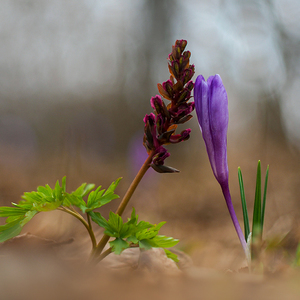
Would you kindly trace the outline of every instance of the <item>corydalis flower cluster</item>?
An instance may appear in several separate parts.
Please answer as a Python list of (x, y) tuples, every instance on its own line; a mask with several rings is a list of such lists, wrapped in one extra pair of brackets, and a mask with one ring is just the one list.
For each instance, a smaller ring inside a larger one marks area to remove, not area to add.
[[(194, 110), (194, 102), (187, 102), (191, 97), (191, 92), (194, 88), (194, 84), (191, 80), (194, 74), (194, 65), (189, 65), (189, 59), (192, 54), (188, 51), (184, 51), (187, 44), (187, 40), (177, 40), (172, 47), (172, 52), (168, 55), (169, 63), (169, 71), (171, 75), (169, 80), (158, 85), (158, 89), (161, 96), (158, 95), (151, 98), (150, 103), (155, 112), (145, 116), (144, 121), (145, 125), (144, 134), (144, 139), (143, 143), (147, 150), (148, 154), (154, 153), (151, 165), (152, 168), (158, 172), (162, 173), (179, 172), (175, 169), (170, 167), (164, 166), (164, 160), (170, 155), (163, 145), (177, 143), (189, 139), (190, 135), (191, 129), (184, 130), (179, 134), (175, 133), (178, 124), (183, 124), (192, 118), (191, 112)], [(171, 102), (167, 106), (160, 96)]]

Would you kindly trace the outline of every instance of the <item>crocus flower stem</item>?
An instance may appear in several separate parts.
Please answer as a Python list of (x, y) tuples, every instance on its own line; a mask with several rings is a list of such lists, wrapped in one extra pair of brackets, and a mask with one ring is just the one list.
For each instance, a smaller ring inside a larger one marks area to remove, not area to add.
[[(153, 150), (149, 152), (148, 158), (147, 158), (132, 182), (123, 198), (116, 212), (120, 217), (123, 213), (127, 205), (138, 185), (145, 174), (149, 168), (153, 158), (155, 151)], [(101, 254), (108, 241), (110, 237), (108, 235), (104, 234), (92, 254), (95, 259)]]
[(229, 187), (228, 181), (223, 182), (225, 183), (220, 183), (221, 188), (224, 196), (227, 207), (232, 220), (234, 226), (241, 244), (244, 250), (247, 261), (250, 267), (251, 258), (249, 248), (246, 241), (243, 233), (237, 218), (232, 202)]

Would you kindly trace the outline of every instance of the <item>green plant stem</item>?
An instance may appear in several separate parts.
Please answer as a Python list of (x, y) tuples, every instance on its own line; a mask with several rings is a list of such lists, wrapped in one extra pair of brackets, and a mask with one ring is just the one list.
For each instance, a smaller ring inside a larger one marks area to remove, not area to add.
[[(146, 160), (142, 166), (134, 179), (129, 187), (120, 204), (116, 212), (119, 216), (121, 216), (125, 209), (127, 205), (138, 185), (150, 166), (150, 164), (155, 153), (154, 149), (149, 154), (148, 158)], [(96, 260), (99, 261), (105, 257), (105, 256), (100, 259), (100, 257), (102, 257), (101, 252), (102, 252), (110, 237), (108, 235), (104, 234), (102, 238), (96, 247), (94, 252), (92, 253), (96, 259), (97, 255), (100, 255), (98, 259)]]
[(112, 253), (112, 249), (111, 247), (109, 248), (99, 255), (95, 260), (95, 261), (92, 262), (95, 263), (95, 264), (101, 261), (102, 260), (111, 253)]
[(93, 248), (94, 249), (96, 248), (97, 244), (95, 236), (92, 230), (92, 229), (89, 218), (88, 219), (88, 224), (85, 220), (81, 215), (74, 210), (72, 210), (68, 208), (61, 206), (62, 207), (58, 207), (57, 209), (65, 212), (70, 214), (79, 220), (86, 228), (90, 236), (92, 242)]

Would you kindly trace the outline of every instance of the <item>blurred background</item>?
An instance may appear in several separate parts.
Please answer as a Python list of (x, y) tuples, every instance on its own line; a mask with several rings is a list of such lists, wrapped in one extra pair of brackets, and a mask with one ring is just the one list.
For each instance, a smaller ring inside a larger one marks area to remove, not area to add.
[[(187, 50), (192, 51), (191, 61), (196, 67), (196, 76), (201, 74), (206, 78), (217, 73), (221, 75), (228, 93), (230, 114), (228, 141), (228, 156), (231, 192), (238, 216), (242, 220), (236, 167), (241, 166), (251, 216), (254, 196), (257, 160), (261, 159), (263, 172), (270, 163), (270, 173), (265, 222), (266, 232), (271, 231), (276, 222), (276, 232), (288, 233), (299, 215), (300, 171), (299, 151), (300, 147), (300, 2), (295, 0), (226, 1), (190, 0), (183, 1), (175, 0), (64, 0), (2, 0), (0, 19), (0, 205), (7, 205), (11, 202), (18, 202), (23, 192), (34, 190), (38, 185), (53, 184), (66, 175), (68, 190), (72, 191), (83, 182), (91, 182), (106, 187), (118, 177), (123, 177), (117, 191), (122, 197), (145, 157), (146, 152), (142, 145), (144, 115), (151, 112), (150, 98), (158, 93), (156, 84), (169, 78), (167, 58), (176, 39), (188, 39)], [(130, 203), (137, 208), (139, 216), (148, 218), (150, 222), (168, 221), (164, 233), (181, 239), (180, 247), (192, 256), (196, 263), (206, 266), (222, 268), (243, 257), (219, 187), (213, 176), (197, 122), (196, 117), (182, 127), (192, 127), (191, 140), (168, 148), (171, 154), (165, 163), (180, 170), (180, 174), (158, 174), (150, 169)], [(28, 231), (37, 232), (38, 224), (48, 224), (38, 233), (50, 237), (59, 233), (53, 226), (50, 231), (48, 222), (38, 223), (42, 217), (37, 215), (34, 225), (28, 225)], [(234, 250), (217, 259), (215, 254), (225, 249)], [(118, 206), (117, 199), (103, 214)]]

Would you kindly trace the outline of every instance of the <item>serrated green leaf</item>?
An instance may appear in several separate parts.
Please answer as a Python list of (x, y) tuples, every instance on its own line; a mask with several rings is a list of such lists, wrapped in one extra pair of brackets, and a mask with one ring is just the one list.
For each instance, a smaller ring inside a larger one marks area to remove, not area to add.
[[(97, 195), (94, 199), (94, 201), (90, 200), (88, 205), (87, 206), (83, 211), (84, 213), (87, 212), (91, 211), (95, 209), (99, 208), (115, 199), (119, 198), (119, 196), (115, 194), (109, 194), (105, 196), (104, 195), (99, 197)], [(102, 192), (101, 190), (100, 193)]]
[(166, 248), (170, 248), (178, 244), (179, 240), (177, 239), (171, 238), (173, 237), (169, 237), (162, 235), (156, 235), (155, 237), (150, 240), (150, 244), (151, 243), (153, 247)]
[(114, 213), (111, 210), (109, 214), (109, 218), (108, 222), (113, 229), (117, 232), (119, 232), (122, 228), (123, 224), (123, 220), (122, 219), (119, 215)]
[[(34, 192), (25, 192), (24, 195), (21, 196), (21, 198), (30, 203), (39, 202), (40, 202), (42, 198), (41, 196), (38, 192), (32, 191)], [(21, 201), (19, 204), (20, 205), (22, 205), (27, 204), (23, 202), (25, 201)]]
[(10, 207), (2, 206), (4, 207), (0, 207), (0, 217), (20, 216), (25, 215), (28, 210), (17, 207)]
[(55, 201), (59, 200), (61, 203), (64, 197), (64, 193), (63, 190), (60, 186), (59, 181), (57, 181), (54, 189), (52, 193), (52, 197), (54, 198), (54, 202)]
[(40, 186), (37, 188), (37, 192), (39, 193), (33, 192), (32, 191), (33, 195), (36, 195), (41, 196), (39, 198), (43, 196), (49, 197), (53, 197), (53, 192), (50, 186), (48, 185), (44, 186), (46, 187), (42, 186)]
[(62, 190), (65, 194), (66, 190), (66, 177), (65, 175), (62, 179)]
[(104, 194), (104, 196), (109, 195), (107, 194), (113, 193), (116, 188), (117, 187), (119, 183), (122, 178), (121, 177), (119, 178), (114, 182), (110, 185)]
[(105, 189), (101, 190), (100, 191), (101, 187), (100, 185), (95, 191), (91, 191), (88, 197), (87, 203), (86, 206), (81, 208), (84, 214), (85, 213), (94, 210), (98, 208), (99, 208), (115, 199), (119, 198), (119, 196), (114, 193), (114, 191), (118, 184), (121, 178), (119, 178), (109, 186), (109, 187), (105, 192)]
[(85, 197), (87, 195), (95, 188), (95, 184), (87, 184), (83, 192), (82, 197)]
[(72, 194), (67, 194), (66, 193), (65, 198), (63, 202), (63, 205), (68, 207), (71, 206), (75, 206), (81, 209), (84, 209), (86, 207), (86, 203), (85, 202), (80, 195), (78, 195), (71, 193)]
[(147, 229), (155, 227), (156, 226), (148, 222), (144, 221), (140, 221), (136, 226), (136, 232), (143, 231), (145, 229)]
[(87, 184), (88, 183), (84, 183), (80, 185), (76, 190), (72, 192), (72, 194), (78, 196), (82, 196), (84, 192), (85, 188)]
[(57, 209), (62, 203), (63, 202), (56, 199), (46, 198), (44, 200), (39, 203), (33, 203), (33, 209), (37, 211), (51, 211)]
[(168, 258), (172, 259), (174, 262), (178, 263), (179, 261), (178, 256), (172, 252), (166, 249), (164, 249), (165, 252)]
[(24, 218), (25, 216), (24, 217), (25, 214), (21, 216), (13, 216), (7, 217), (6, 222), (7, 223), (12, 223), (18, 220), (20, 220), (20, 218)]
[(152, 247), (152, 245), (150, 244), (148, 239), (141, 239), (143, 240), (139, 240), (139, 248), (146, 250), (150, 250)]
[(92, 221), (99, 225), (99, 226), (104, 228), (106, 229), (110, 228), (110, 226), (107, 221), (100, 213), (91, 211), (91, 212), (87, 213), (91, 216)]
[(129, 243), (124, 240), (120, 238), (116, 238), (116, 239), (110, 242), (109, 243), (112, 248), (112, 251), (116, 254), (118, 255), (122, 253), (121, 252), (129, 247)]
[(130, 243), (137, 244), (139, 242), (137, 238), (133, 235), (129, 236), (126, 240), (128, 242), (132, 242)]
[(3, 242), (12, 238), (20, 234), (22, 228), (20, 224), (20, 221), (24, 218), (19, 218), (19, 219), (9, 223), (0, 226), (0, 242)]
[(160, 229), (166, 222), (161, 222), (157, 225), (154, 225), (153, 227), (146, 229), (144, 229), (136, 233), (136, 237), (138, 240), (149, 239), (150, 239), (154, 237), (158, 234), (158, 232)]
[(91, 207), (97, 200), (97, 198), (101, 198), (101, 197), (103, 194), (105, 190), (104, 189), (100, 191), (100, 190), (102, 186), (99, 186), (95, 191), (91, 191), (88, 197), (87, 203), (87, 207)]
[(25, 214), (25, 218), (20, 222), (20, 226), (22, 227), (32, 219), (39, 211), (33, 210), (34, 211), (29, 211)]

